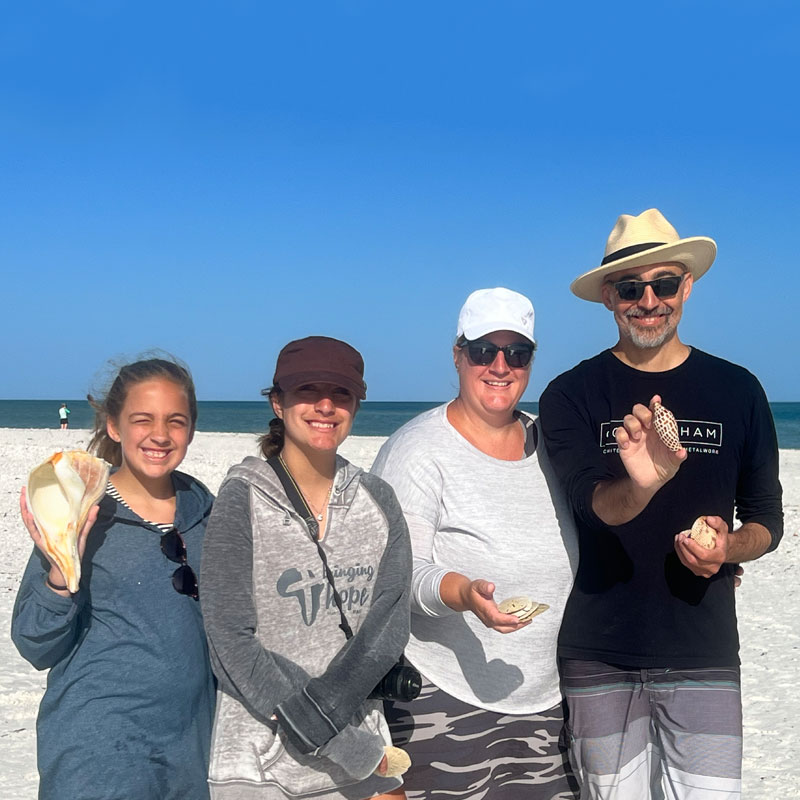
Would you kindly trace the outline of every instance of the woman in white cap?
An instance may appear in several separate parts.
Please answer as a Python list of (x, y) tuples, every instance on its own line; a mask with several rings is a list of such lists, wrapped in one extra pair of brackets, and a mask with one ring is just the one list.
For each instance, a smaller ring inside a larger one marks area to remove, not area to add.
[(347, 343), (327, 337), (314, 336), (288, 343), (279, 354), (269, 397), (275, 416), (260, 443), (263, 458), (249, 457), (230, 470), (220, 489), (209, 523), (201, 569), (202, 603), (212, 665), (220, 685), (212, 743), (209, 782), (211, 800), (276, 800), (298, 796), (330, 800), (374, 798), (399, 786), (409, 759), (391, 743), (380, 699), (367, 699), (401, 655), (408, 636), (411, 553), (402, 512), (391, 489), (378, 477), (367, 474), (336, 454), (366, 393), (361, 355)]
[(453, 356), (460, 384), (457, 398), (412, 420), (391, 436), (380, 450), (372, 470), (394, 487), (409, 527), (414, 558), (411, 637), (405, 655), (423, 675), (422, 695), (411, 704), (389, 703), (388, 712), (394, 743), (407, 749), (414, 764), (404, 778), (408, 800), (428, 798), (565, 800), (577, 796), (560, 739), (563, 720), (556, 659), (556, 638), (576, 567), (577, 545), (572, 518), (553, 481), (537, 422), (516, 408), (528, 384), (534, 352), (534, 310), (528, 298), (502, 287), (472, 292), (461, 310)]

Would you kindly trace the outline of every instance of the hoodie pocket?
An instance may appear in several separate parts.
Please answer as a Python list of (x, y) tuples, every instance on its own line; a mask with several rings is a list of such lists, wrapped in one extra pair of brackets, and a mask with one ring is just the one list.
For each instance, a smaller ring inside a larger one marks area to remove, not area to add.
[[(277, 733), (254, 718), (238, 701), (219, 691), (213, 734), (209, 771), (209, 779), (212, 783), (245, 782), (276, 785), (289, 795), (298, 797), (361, 783), (342, 767), (324, 756), (300, 753), (291, 743), (280, 728)], [(366, 703), (352, 721), (353, 725), (368, 733), (380, 737), (388, 745), (388, 733), (384, 736), (385, 723), (380, 712), (371, 707), (373, 703)]]
[(289, 795), (313, 794), (354, 784), (359, 782), (338, 765), (323, 756), (299, 753), (280, 728), (270, 747), (258, 754), (263, 782), (276, 784)]

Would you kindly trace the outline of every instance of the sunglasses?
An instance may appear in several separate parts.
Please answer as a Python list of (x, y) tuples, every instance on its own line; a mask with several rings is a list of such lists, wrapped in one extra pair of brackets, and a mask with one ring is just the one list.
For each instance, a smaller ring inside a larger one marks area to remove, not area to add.
[(675, 296), (685, 275), (664, 277), (648, 281), (628, 280), (619, 281), (612, 284), (621, 300), (626, 301), (637, 301), (641, 299), (647, 287), (650, 286), (657, 298), (670, 298)]
[(197, 601), (199, 598), (197, 575), (187, 563), (187, 551), (183, 538), (177, 529), (173, 528), (161, 536), (160, 544), (163, 554), (171, 561), (181, 565), (175, 571), (172, 576), (172, 586), (179, 594), (188, 595)]
[(487, 366), (493, 363), (498, 353), (502, 351), (507, 365), (512, 368), (519, 368), (526, 367), (531, 361), (535, 348), (534, 344), (526, 343), (515, 343), (503, 346), (498, 346), (486, 340), (479, 340), (467, 341), (458, 346), (462, 349), (466, 349), (471, 363), (477, 366)]

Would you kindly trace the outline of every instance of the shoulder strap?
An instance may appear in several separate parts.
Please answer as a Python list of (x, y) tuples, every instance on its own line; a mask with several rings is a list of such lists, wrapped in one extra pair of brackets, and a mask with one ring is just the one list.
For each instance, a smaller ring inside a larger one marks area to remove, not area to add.
[(289, 500), (300, 517), (305, 521), (322, 562), (326, 578), (331, 588), (334, 601), (340, 614), (340, 628), (348, 639), (352, 638), (353, 633), (344, 612), (341, 598), (336, 588), (333, 575), (328, 564), (326, 555), (319, 541), (319, 525), (292, 476), (279, 456), (273, 456), (266, 460), (268, 465), (274, 470), (282, 485)]
[(319, 541), (319, 525), (293, 478), (279, 456), (273, 456), (266, 460), (269, 466), (274, 470), (283, 487), (287, 497), (298, 514), (306, 523), (314, 541)]

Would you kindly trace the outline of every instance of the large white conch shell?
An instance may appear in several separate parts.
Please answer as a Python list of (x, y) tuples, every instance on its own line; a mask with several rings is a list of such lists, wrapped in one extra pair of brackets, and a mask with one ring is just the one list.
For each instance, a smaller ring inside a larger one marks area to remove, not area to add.
[(73, 593), (78, 590), (81, 568), (77, 545), (78, 536), (91, 508), (102, 496), (107, 486), (110, 468), (108, 463), (81, 450), (57, 452), (30, 472), (27, 487), (27, 504), (43, 537), (46, 552), (62, 572), (66, 580), (69, 591)]

